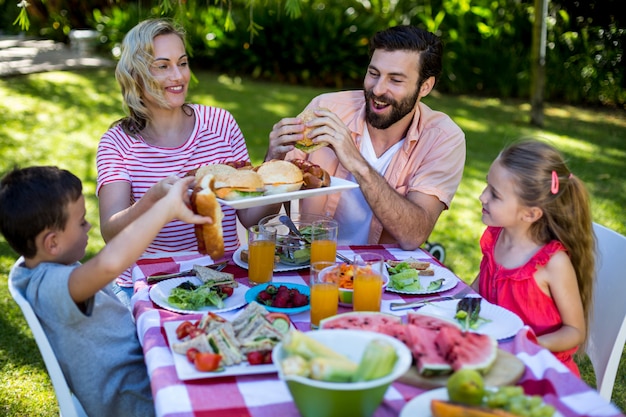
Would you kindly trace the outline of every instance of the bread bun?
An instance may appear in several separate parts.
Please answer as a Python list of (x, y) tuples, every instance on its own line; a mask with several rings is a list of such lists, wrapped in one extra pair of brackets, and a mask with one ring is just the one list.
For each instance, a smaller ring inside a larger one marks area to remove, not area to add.
[[(327, 142), (314, 143), (312, 139), (307, 136), (314, 128), (309, 127), (305, 127), (303, 134), (304, 134), (304, 138), (295, 142), (294, 146), (298, 149), (303, 151), (306, 153), (310, 153), (323, 147), (328, 146)], [(315, 109), (306, 109), (297, 116), (299, 118), (305, 123), (306, 123), (318, 117), (315, 115), (314, 111), (319, 110), (330, 111), (329, 109), (323, 108), (317, 108)]]
[(326, 171), (318, 165), (306, 160), (300, 159), (294, 159), (289, 161), (302, 171), (304, 184), (302, 189), (312, 189), (324, 187), (329, 187), (331, 180), (331, 178), (327, 171)]
[(219, 176), (219, 182), (216, 178), (214, 190), (217, 197), (226, 200), (233, 200), (250, 197), (259, 196), (264, 195), (264, 183), (262, 178), (256, 171), (245, 169), (233, 169), (233, 171), (226, 176)]
[(280, 160), (272, 160), (264, 163), (257, 168), (257, 173), (262, 177), (266, 195), (276, 194), (300, 190), (303, 184), (303, 173), (298, 167), (288, 161)]
[(196, 184), (191, 196), (191, 203), (193, 211), (200, 215), (213, 218), (213, 223), (209, 224), (199, 224), (195, 225), (194, 229), (198, 244), (198, 252), (211, 256), (214, 261), (224, 256), (224, 247), (222, 223), (223, 215), (220, 204), (217, 200), (212, 188), (214, 184), (215, 178), (212, 174), (199, 175), (198, 170), (196, 173)]

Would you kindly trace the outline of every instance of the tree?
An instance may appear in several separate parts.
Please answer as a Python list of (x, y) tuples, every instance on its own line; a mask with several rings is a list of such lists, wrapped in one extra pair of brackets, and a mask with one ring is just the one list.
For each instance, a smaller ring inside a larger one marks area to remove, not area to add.
[(532, 60), (531, 69), (531, 124), (542, 127), (544, 115), (543, 110), (544, 93), (546, 78), (546, 73), (545, 69), (546, 63), (546, 20), (548, 0), (534, 0), (534, 7), (535, 5), (532, 41), (531, 56)]

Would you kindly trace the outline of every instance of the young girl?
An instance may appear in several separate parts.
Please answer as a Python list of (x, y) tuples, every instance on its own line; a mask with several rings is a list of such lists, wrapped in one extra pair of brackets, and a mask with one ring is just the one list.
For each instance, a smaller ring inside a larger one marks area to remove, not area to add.
[(588, 194), (582, 182), (570, 172), (559, 152), (547, 144), (533, 140), (525, 140), (514, 144), (503, 150), (492, 164), (487, 177), (487, 185), (480, 197), (482, 205), (482, 221), (488, 226), (480, 241), (483, 256), (478, 277), (473, 285), (486, 300), (516, 313), (537, 335), (540, 344), (551, 351), (575, 374), (580, 375), (572, 356), (587, 337), (587, 324), (591, 308), (594, 276), (594, 239)]

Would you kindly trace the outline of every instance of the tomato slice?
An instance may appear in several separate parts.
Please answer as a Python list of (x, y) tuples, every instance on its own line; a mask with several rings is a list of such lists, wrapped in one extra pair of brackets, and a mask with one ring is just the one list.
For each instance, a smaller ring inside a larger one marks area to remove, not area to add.
[(290, 321), (290, 319), (288, 315), (284, 313), (276, 312), (271, 312), (265, 315), (265, 316), (270, 322), (271, 324), (275, 319), (280, 318), (281, 318), (285, 320), (289, 323)]
[(176, 327), (176, 335), (178, 339), (182, 339), (189, 335), (189, 334), (191, 330), (197, 328), (189, 321), (185, 321)]
[(220, 368), (221, 356), (222, 355), (204, 352), (198, 352), (195, 356), (194, 363), (197, 370), (203, 372), (209, 372), (214, 371)]

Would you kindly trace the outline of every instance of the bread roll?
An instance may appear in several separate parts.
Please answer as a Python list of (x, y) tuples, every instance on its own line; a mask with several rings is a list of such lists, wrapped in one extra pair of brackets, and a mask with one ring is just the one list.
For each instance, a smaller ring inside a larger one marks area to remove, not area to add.
[(212, 224), (201, 224), (195, 225), (195, 232), (198, 244), (198, 252), (209, 255), (214, 261), (224, 256), (224, 246), (222, 225), (223, 213), (214, 193), (212, 188), (214, 185), (215, 178), (210, 174), (203, 175), (198, 172), (196, 175), (196, 186), (193, 191), (191, 197), (192, 210), (199, 215), (210, 217), (214, 220)]
[(281, 160), (270, 160), (262, 164), (256, 171), (262, 178), (266, 195), (276, 194), (300, 190), (303, 184), (303, 173), (297, 166), (287, 161)]

